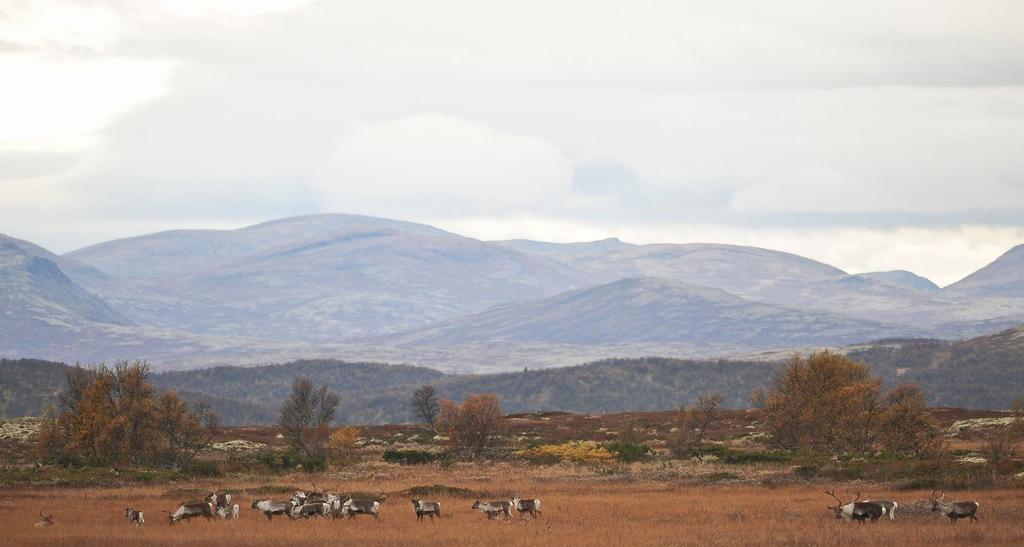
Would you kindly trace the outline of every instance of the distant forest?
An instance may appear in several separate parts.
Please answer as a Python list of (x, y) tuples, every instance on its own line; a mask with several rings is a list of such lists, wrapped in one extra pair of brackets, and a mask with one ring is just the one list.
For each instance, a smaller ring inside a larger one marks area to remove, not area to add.
[[(218, 367), (193, 371), (179, 371), (151, 375), (155, 384), (162, 389), (173, 388), (186, 400), (205, 399), (228, 425), (276, 422), (280, 403), (289, 394), (294, 377), (309, 376), (317, 383), (324, 382), (341, 396), (336, 422), (361, 424), (398, 423), (410, 420), (409, 401), (412, 392), (422, 384), (434, 384), (440, 397), (461, 400), (470, 393), (497, 393), (504, 410), (509, 413), (554, 410), (581, 412), (670, 409), (715, 389), (726, 394), (725, 407), (745, 407), (752, 389), (767, 382), (775, 367), (762, 362), (692, 361), (658, 358), (606, 360), (581, 366), (488, 375), (450, 375), (422, 367), (320, 360), (248, 368)], [(13, 397), (1, 407), (7, 416), (39, 414), (46, 403), (53, 402), (64, 384), (63, 364), (38, 361), (5, 361), (0, 361), (0, 390)]]
[[(497, 393), (505, 412), (551, 411), (594, 412), (671, 409), (715, 390), (725, 395), (724, 407), (747, 407), (752, 390), (769, 382), (778, 363), (722, 360), (686, 360), (650, 357), (635, 359), (609, 359), (580, 366), (485, 375), (451, 375), (423, 367), (328, 360), (304, 360), (278, 365), (251, 367), (224, 367), (153, 374), (153, 382), (162, 389), (173, 388), (186, 400), (202, 399), (210, 403), (226, 424), (271, 423), (277, 421), (279, 404), (288, 395), (294, 378), (305, 375), (339, 393), (338, 422), (359, 424), (398, 423), (410, 420), (409, 399), (414, 389), (424, 384), (435, 384), (440, 397), (461, 400), (471, 393)], [(925, 392), (931, 405), (989, 409), (1007, 409), (1014, 398), (1024, 394), (1024, 328), (961, 342), (930, 340), (888, 340), (849, 349), (849, 356), (865, 363), (890, 386), (916, 382)], [(38, 415), (46, 404), (55, 401), (64, 384), (64, 364), (37, 360), (0, 360), (0, 417)]]

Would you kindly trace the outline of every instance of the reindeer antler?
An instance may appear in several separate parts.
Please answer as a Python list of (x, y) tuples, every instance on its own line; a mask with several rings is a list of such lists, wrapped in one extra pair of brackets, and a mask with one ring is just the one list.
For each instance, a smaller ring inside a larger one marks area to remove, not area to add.
[(835, 495), (835, 489), (834, 486), (831, 490), (827, 489), (824, 492), (835, 499), (840, 504), (835, 507), (831, 507), (826, 504), (827, 509), (833, 510), (843, 505), (841, 500)]
[(844, 505), (845, 505), (856, 502), (856, 501), (860, 499), (860, 491), (858, 491), (855, 495), (853, 499), (852, 499)]

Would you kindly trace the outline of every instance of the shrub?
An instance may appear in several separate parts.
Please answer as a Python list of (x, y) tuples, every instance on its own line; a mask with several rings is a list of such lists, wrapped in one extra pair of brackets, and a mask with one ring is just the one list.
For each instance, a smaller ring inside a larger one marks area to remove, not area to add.
[(718, 408), (725, 397), (717, 392), (697, 398), (691, 407), (681, 406), (678, 415), (678, 431), (667, 439), (668, 446), (673, 455), (678, 458), (694, 456), (703, 461), (704, 454), (703, 445), (707, 431), (718, 417)]
[(503, 428), (503, 413), (496, 394), (474, 394), (468, 396), (461, 405), (445, 399), (441, 404), (437, 420), (438, 428), (449, 437), (453, 451), (460, 456), (472, 459), (479, 459), (491, 452), (498, 446)]
[(648, 445), (640, 443), (636, 443), (625, 441), (618, 441), (606, 445), (606, 448), (615, 455), (619, 462), (628, 463), (643, 461), (649, 458), (652, 453), (652, 451)]
[(780, 450), (760, 451), (746, 451), (738, 450), (722, 445), (711, 445), (704, 448), (704, 455), (712, 455), (718, 458), (721, 463), (742, 465), (746, 464), (761, 463), (783, 463), (790, 462), (794, 457), (792, 453)]
[(844, 452), (864, 453), (879, 447), (888, 450), (908, 452), (920, 456), (937, 451), (941, 446), (941, 435), (934, 418), (930, 415), (921, 390), (912, 385), (898, 386), (883, 397), (881, 393), (881, 380), (870, 375), (868, 367), (845, 356), (828, 351), (813, 353), (806, 357), (795, 356), (776, 372), (768, 391), (757, 390), (754, 395), (755, 403), (762, 407), (762, 415), (774, 443), (781, 448), (835, 453)]
[(387, 449), (383, 455), (383, 461), (390, 463), (394, 463), (406, 465), (412, 465), (433, 463), (438, 460), (438, 455), (431, 452), (419, 450), (401, 450)]
[(613, 453), (595, 441), (572, 441), (567, 443), (555, 445), (543, 445), (518, 451), (516, 455), (533, 463), (542, 464), (565, 462), (592, 464), (612, 462), (617, 458)]
[(149, 365), (143, 361), (117, 361), (111, 369), (102, 365), (92, 370), (76, 366), (65, 370), (66, 387), (59, 396), (60, 408), (48, 408), (41, 428), (37, 451), (44, 461), (61, 463), (66, 466), (119, 466), (149, 464), (161, 464), (177, 470), (187, 468), (196, 455), (209, 444), (219, 429), (219, 418), (203, 403), (197, 403), (191, 408), (171, 390), (159, 393), (149, 379)]
[(355, 449), (356, 443), (361, 433), (360, 427), (347, 426), (340, 428), (330, 435), (327, 445), (327, 453), (332, 463), (342, 465), (352, 463), (356, 463), (359, 459), (358, 455)]
[(205, 460), (194, 460), (189, 463), (187, 470), (190, 473), (194, 476), (201, 477), (215, 477), (221, 474), (216, 462)]

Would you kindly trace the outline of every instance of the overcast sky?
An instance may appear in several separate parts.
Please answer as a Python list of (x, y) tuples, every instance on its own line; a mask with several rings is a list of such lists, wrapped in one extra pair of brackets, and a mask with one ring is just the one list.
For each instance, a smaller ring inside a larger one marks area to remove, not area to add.
[(0, 231), (63, 253), (97, 241), (172, 228), (229, 228), (302, 213), (345, 212), (421, 221), (481, 239), (528, 238), (567, 242), (616, 236), (636, 243), (704, 241), (755, 245), (798, 253), (855, 272), (906, 268), (948, 285), (1024, 240), (1024, 2), (1017, 0), (805, 2), (670, 1), (340, 2), (290, 0), (0, 1)]

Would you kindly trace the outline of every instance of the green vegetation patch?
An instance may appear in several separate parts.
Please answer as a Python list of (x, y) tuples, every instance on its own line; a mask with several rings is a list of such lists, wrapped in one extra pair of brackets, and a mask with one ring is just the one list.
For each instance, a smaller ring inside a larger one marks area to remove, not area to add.
[(636, 443), (625, 441), (618, 441), (616, 442), (608, 443), (605, 447), (614, 454), (619, 462), (628, 463), (645, 461), (651, 458), (653, 452), (648, 445), (641, 443)]
[(420, 450), (401, 450), (389, 449), (384, 452), (382, 457), (385, 462), (406, 465), (420, 465), (432, 463), (441, 459), (441, 455), (432, 452)]
[(793, 460), (794, 456), (791, 452), (782, 450), (752, 451), (739, 450), (722, 445), (709, 445), (702, 448), (704, 456), (715, 456), (721, 463), (730, 464), (743, 465), (759, 463), (787, 463)]
[(437, 497), (442, 496), (469, 499), (478, 499), (488, 497), (488, 493), (461, 487), (439, 484), (433, 485), (417, 485), (409, 489), (411, 495), (419, 497)]

